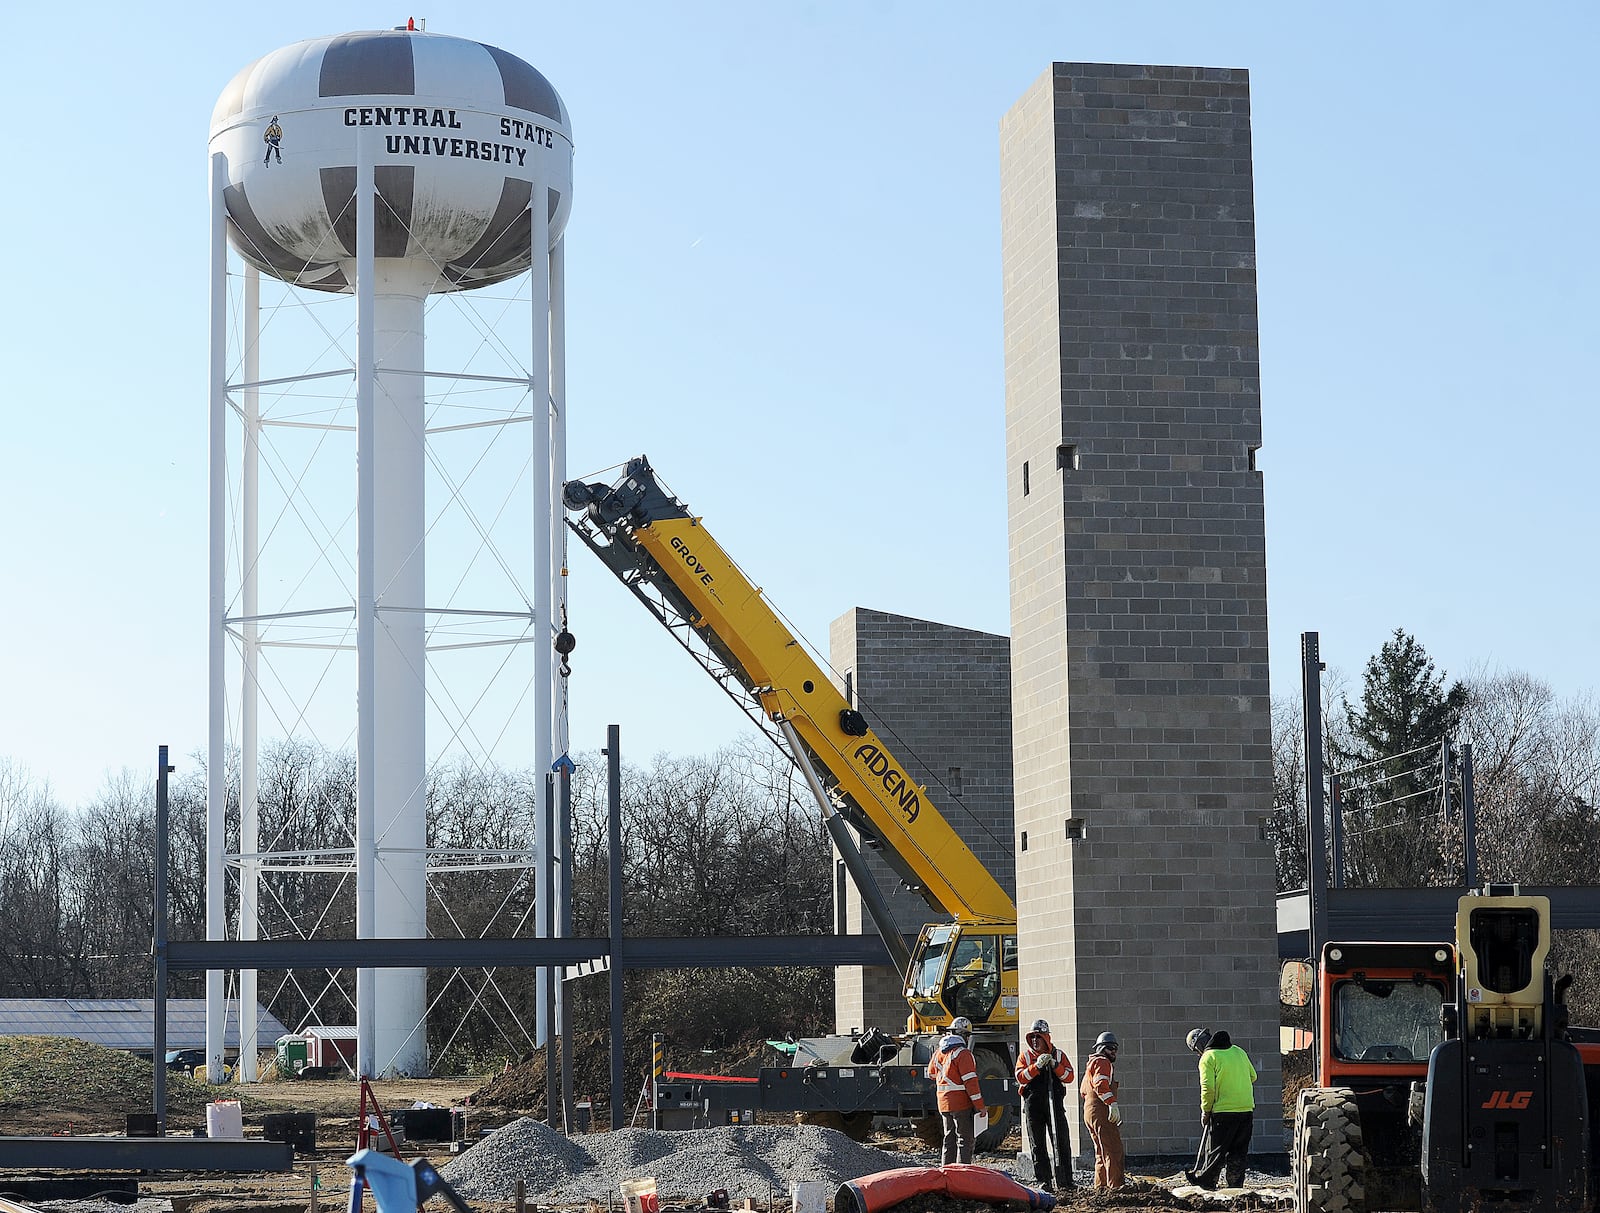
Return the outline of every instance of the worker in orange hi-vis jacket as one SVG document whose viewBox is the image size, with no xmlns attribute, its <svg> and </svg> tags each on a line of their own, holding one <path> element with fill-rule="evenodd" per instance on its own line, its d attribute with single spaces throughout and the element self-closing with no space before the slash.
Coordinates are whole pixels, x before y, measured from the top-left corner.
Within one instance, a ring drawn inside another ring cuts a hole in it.
<svg viewBox="0 0 1600 1213">
<path fill-rule="evenodd" d="M 976 1060 L 969 1046 L 974 1027 L 967 1017 L 955 1017 L 927 1067 L 926 1075 L 936 1083 L 937 1103 L 944 1129 L 942 1146 L 941 1165 L 955 1163 L 968 1164 L 972 1163 L 976 1134 L 976 1118 L 986 1112 L 978 1077 Z"/>
<path fill-rule="evenodd" d="M 1095 1186 L 1096 1190 L 1121 1188 L 1123 1183 L 1124 1146 L 1120 1129 L 1123 1118 L 1117 1095 L 1119 1085 L 1113 1075 L 1119 1048 L 1116 1036 L 1108 1031 L 1098 1036 L 1087 1063 L 1081 1086 L 1085 1122 L 1095 1149 Z"/>
<path fill-rule="evenodd" d="M 1074 1067 L 1064 1051 L 1053 1045 L 1048 1021 L 1039 1019 L 1034 1021 L 1024 1041 L 1015 1066 L 1015 1078 L 1021 1094 L 1036 1185 L 1047 1191 L 1065 1191 L 1074 1188 L 1070 1134 L 1063 1101 L 1075 1080 Z M 1052 1168 L 1051 1139 L 1054 1143 L 1054 1164 Z"/>
</svg>

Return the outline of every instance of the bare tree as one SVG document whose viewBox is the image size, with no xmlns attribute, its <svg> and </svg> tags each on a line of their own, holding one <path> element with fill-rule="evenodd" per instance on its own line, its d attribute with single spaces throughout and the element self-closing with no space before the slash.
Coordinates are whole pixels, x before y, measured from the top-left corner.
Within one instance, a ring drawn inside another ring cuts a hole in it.
<svg viewBox="0 0 1600 1213">
<path fill-rule="evenodd" d="M 73 863 L 74 833 L 70 814 L 55 800 L 47 785 L 36 784 L 25 771 L 8 763 L 0 764 L 0 940 L 0 988 L 10 996 L 50 997 L 85 996 L 93 993 L 91 954 L 68 882 Z"/>
<path fill-rule="evenodd" d="M 1560 884 L 1600 884 L 1600 712 L 1591 696 L 1561 703 L 1548 685 L 1520 671 L 1477 674 L 1471 681 L 1463 723 L 1464 739 L 1473 744 L 1480 870 L 1484 879 Z"/>
<path fill-rule="evenodd" d="M 1274 698 L 1271 705 L 1272 731 L 1272 813 L 1269 823 L 1269 832 L 1273 840 L 1278 892 L 1306 888 L 1308 879 L 1306 858 L 1307 843 L 1303 710 L 1299 699 Z"/>
<path fill-rule="evenodd" d="M 154 835 L 153 779 L 141 782 L 130 770 L 111 776 L 94 799 L 75 815 L 72 841 L 73 861 L 63 876 L 72 915 L 78 920 L 91 960 L 89 968 L 92 993 L 101 996 L 120 996 L 146 988 L 152 975 L 149 950 L 153 934 Z"/>
</svg>

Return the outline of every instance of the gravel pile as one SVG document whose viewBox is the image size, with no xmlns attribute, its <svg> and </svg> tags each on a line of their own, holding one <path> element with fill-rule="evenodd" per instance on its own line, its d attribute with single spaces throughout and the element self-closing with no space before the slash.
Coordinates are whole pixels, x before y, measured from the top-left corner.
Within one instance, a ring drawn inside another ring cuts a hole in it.
<svg viewBox="0 0 1600 1213">
<path fill-rule="evenodd" d="M 813 1126 L 731 1126 L 676 1132 L 634 1128 L 570 1139 L 528 1117 L 500 1129 L 439 1169 L 444 1178 L 467 1200 L 506 1201 L 514 1200 L 516 1180 L 524 1181 L 527 1199 L 538 1204 L 617 1199 L 622 1180 L 655 1176 L 658 1194 L 666 1198 L 700 1198 L 717 1189 L 727 1189 L 731 1198 L 754 1197 L 765 1203 L 773 1193 L 786 1197 L 793 1182 L 823 1180 L 831 1190 L 844 1180 L 892 1168 L 919 1164 L 925 1160 L 858 1144 L 839 1131 Z"/>
</svg>

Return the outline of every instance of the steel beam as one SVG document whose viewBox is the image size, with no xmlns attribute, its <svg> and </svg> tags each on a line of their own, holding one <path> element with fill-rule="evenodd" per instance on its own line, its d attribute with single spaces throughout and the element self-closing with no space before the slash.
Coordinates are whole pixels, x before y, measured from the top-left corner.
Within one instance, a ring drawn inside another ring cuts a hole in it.
<svg viewBox="0 0 1600 1213">
<path fill-rule="evenodd" d="M 1327 899 L 1329 939 L 1447 941 L 1453 938 L 1458 900 L 1466 891 L 1459 887 L 1390 889 L 1364 888 L 1329 889 Z M 1600 929 L 1600 886 L 1521 886 L 1522 895 L 1548 897 L 1551 905 L 1551 927 L 1556 930 Z M 1307 934 L 1299 924 L 1305 922 L 1304 890 L 1279 895 L 1279 954 L 1282 959 L 1309 957 Z"/>
<path fill-rule="evenodd" d="M 611 952 L 608 938 L 545 938 L 332 939 L 249 941 L 170 941 L 167 946 L 168 971 L 196 971 L 247 967 L 276 970 L 317 968 L 506 967 L 576 966 L 603 961 Z M 648 969 L 695 967 L 772 967 L 892 964 L 887 950 L 876 934 L 838 936 L 632 937 L 621 940 L 621 968 Z M 604 971 L 609 965 L 597 965 L 592 971 Z"/>
<path fill-rule="evenodd" d="M 164 1137 L 160 1138 L 67 1136 L 34 1136 L 30 1137 L 0 1137 L 0 1170 L 26 1169 L 180 1171 L 287 1172 L 293 1169 L 293 1150 L 289 1143 L 250 1139 Z"/>
</svg>

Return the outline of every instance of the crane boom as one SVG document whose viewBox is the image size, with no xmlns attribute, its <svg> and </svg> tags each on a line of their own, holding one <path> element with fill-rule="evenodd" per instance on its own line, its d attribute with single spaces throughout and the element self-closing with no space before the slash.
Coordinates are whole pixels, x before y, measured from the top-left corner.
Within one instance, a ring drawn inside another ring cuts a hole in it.
<svg viewBox="0 0 1600 1213">
<path fill-rule="evenodd" d="M 654 591 L 653 609 L 687 648 L 697 639 L 711 658 L 706 667 L 735 698 L 748 697 L 769 726 L 766 730 L 783 749 L 781 726 L 790 726 L 852 825 L 878 842 L 890 867 L 933 906 L 963 924 L 1015 927 L 1016 906 L 918 784 L 766 600 L 700 522 L 664 488 L 644 456 L 629 461 L 624 476 L 612 485 L 571 482 L 563 491 L 567 508 L 582 513 L 568 524 L 638 597 Z"/>
</svg>

